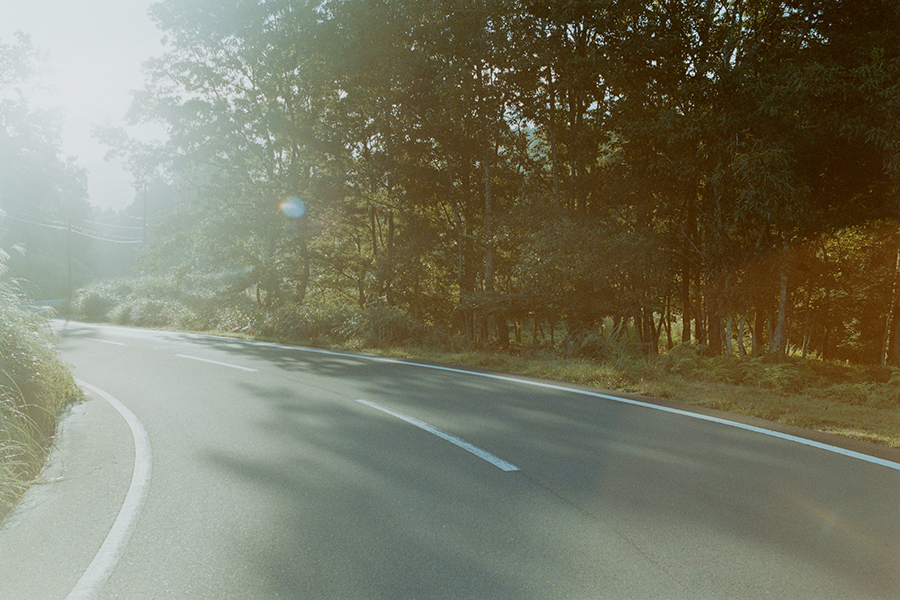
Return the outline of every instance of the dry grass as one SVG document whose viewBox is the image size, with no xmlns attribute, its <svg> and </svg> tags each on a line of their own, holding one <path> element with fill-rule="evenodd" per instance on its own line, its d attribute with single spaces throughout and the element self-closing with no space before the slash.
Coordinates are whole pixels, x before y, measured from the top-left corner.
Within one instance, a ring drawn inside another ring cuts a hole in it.
<svg viewBox="0 0 900 600">
<path fill-rule="evenodd" d="M 476 367 L 623 392 L 638 394 L 755 417 L 801 428 L 835 434 L 900 449 L 900 386 L 897 381 L 881 383 L 833 384 L 826 380 L 794 381 L 790 386 L 776 387 L 760 377 L 756 383 L 737 384 L 711 380 L 707 377 L 673 373 L 657 360 L 615 358 L 605 361 L 582 358 L 565 358 L 552 354 L 520 354 L 483 351 L 442 352 L 431 349 L 397 348 L 385 351 L 394 356 Z M 787 370 L 781 362 L 769 368 L 776 371 L 775 377 L 784 378 Z"/>
<path fill-rule="evenodd" d="M 633 331 L 620 334 L 609 324 L 585 337 L 571 358 L 563 358 L 557 349 L 524 347 L 507 351 L 463 349 L 449 333 L 428 332 L 399 311 L 380 308 L 362 310 L 341 306 L 286 306 L 266 315 L 255 306 L 218 306 L 222 303 L 208 301 L 222 295 L 198 285 L 190 295 L 167 279 L 145 278 L 112 284 L 101 284 L 79 293 L 83 316 L 114 320 L 125 324 L 185 329 L 282 342 L 366 351 L 376 350 L 382 354 L 469 366 L 651 396 L 741 414 L 900 448 L 900 371 L 878 367 L 852 366 L 797 359 L 756 359 L 741 361 L 736 358 L 700 356 L 697 348 L 686 344 L 652 360 L 636 355 Z M 205 318 L 187 319 L 183 315 L 201 315 Z"/>
<path fill-rule="evenodd" d="M 19 309 L 16 296 L 0 283 L 0 321 L 4 325 L 0 330 L 0 519 L 11 509 L 42 469 L 55 438 L 58 417 L 68 403 L 81 397 L 72 377 L 61 361 L 52 342 L 52 334 L 45 317 Z"/>
</svg>

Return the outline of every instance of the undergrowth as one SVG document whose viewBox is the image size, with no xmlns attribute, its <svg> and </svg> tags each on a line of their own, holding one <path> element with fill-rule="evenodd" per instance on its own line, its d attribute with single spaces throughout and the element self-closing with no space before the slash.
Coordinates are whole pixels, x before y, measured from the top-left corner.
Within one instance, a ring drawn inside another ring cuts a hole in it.
<svg viewBox="0 0 900 600">
<path fill-rule="evenodd" d="M 0 284 L 0 520 L 8 513 L 43 468 L 56 434 L 58 418 L 65 406 L 81 396 L 71 375 L 59 358 L 46 316 L 23 309 L 15 293 L 5 284 Z"/>
<path fill-rule="evenodd" d="M 73 317 L 80 320 L 131 326 L 250 335 L 312 345 L 341 345 L 358 348 L 382 348 L 428 342 L 435 335 L 401 310 L 386 306 L 356 307 L 349 305 L 320 302 L 301 305 L 289 302 L 279 302 L 263 309 L 246 290 L 240 274 L 230 276 L 193 276 L 181 279 L 171 276 L 156 277 L 146 276 L 93 284 L 77 292 L 72 304 Z"/>
<path fill-rule="evenodd" d="M 551 343 L 534 344 L 527 340 L 507 348 L 473 347 L 439 327 L 426 327 L 399 309 L 383 306 L 361 308 L 340 303 L 313 302 L 302 305 L 283 302 L 263 310 L 241 285 L 240 276 L 226 274 L 177 280 L 173 277 L 145 277 L 98 284 L 80 291 L 74 304 L 76 318 L 130 325 L 232 334 L 298 344 L 360 350 L 373 349 L 392 355 L 468 365 L 639 394 L 730 411 L 815 430 L 826 431 L 900 448 L 900 368 L 854 365 L 780 356 L 745 358 L 704 355 L 703 347 L 684 343 L 650 358 L 644 353 L 633 331 L 613 326 L 611 319 L 589 333 Z"/>
</svg>

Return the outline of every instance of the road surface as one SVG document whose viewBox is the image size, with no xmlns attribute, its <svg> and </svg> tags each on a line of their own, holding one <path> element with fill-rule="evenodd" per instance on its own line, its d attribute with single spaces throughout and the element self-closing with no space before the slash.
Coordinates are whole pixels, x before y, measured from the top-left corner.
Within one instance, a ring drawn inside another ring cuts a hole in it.
<svg viewBox="0 0 900 600">
<path fill-rule="evenodd" d="M 718 420 L 726 415 L 665 404 L 622 402 L 549 383 L 354 355 L 203 336 L 59 322 L 60 350 L 92 398 L 73 409 L 44 478 L 0 529 L 0 599 L 70 598 L 547 599 L 900 598 L 900 478 L 896 453 L 883 450 L 877 459 L 796 440 L 791 431 L 768 435 L 743 422 L 734 427 Z"/>
</svg>

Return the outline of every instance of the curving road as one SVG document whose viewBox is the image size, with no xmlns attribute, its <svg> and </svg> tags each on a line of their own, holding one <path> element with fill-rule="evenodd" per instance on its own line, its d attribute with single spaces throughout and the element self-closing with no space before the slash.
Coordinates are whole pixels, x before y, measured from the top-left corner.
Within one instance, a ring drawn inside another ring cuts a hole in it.
<svg viewBox="0 0 900 600">
<path fill-rule="evenodd" d="M 615 399 L 580 388 L 362 356 L 202 336 L 58 322 L 62 354 L 93 396 L 67 419 L 44 484 L 36 486 L 0 530 L 0 599 L 109 598 L 507 599 L 900 598 L 900 453 L 880 449 L 878 459 L 857 452 L 875 449 L 861 444 L 849 451 L 806 439 L 796 431 L 762 432 L 759 422 L 721 422 L 729 416 L 677 406 Z"/>
</svg>

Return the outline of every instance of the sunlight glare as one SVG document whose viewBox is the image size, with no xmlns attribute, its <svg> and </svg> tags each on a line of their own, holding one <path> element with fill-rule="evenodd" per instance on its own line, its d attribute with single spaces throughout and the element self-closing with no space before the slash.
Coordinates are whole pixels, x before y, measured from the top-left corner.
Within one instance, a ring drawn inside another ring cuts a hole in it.
<svg viewBox="0 0 900 600">
<path fill-rule="evenodd" d="M 287 216 L 291 218 L 300 218 L 304 216 L 306 212 L 305 202 L 296 197 L 290 197 L 279 204 L 280 210 Z"/>
</svg>

